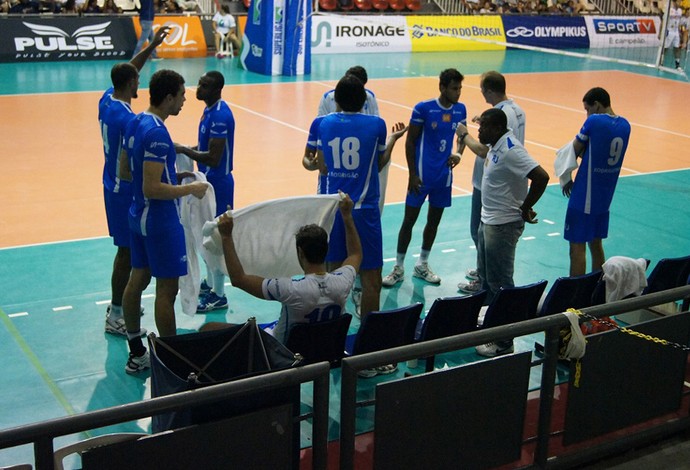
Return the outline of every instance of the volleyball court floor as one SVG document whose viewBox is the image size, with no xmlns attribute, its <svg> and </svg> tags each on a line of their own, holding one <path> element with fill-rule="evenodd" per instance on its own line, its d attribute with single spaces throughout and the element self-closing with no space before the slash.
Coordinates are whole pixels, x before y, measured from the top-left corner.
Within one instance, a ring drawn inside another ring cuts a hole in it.
<svg viewBox="0 0 690 470">
<path fill-rule="evenodd" d="M 202 59 L 168 60 L 147 64 L 142 72 L 139 96 L 132 104 L 136 112 L 146 109 L 148 80 L 155 69 L 172 68 L 187 78 L 187 100 L 180 115 L 166 121 L 175 142 L 194 143 L 203 104 L 195 100 L 194 87 L 202 72 L 219 69 L 226 77 L 224 96 L 236 115 L 235 170 L 237 208 L 273 198 L 313 194 L 317 175 L 304 171 L 300 162 L 308 130 L 321 94 L 333 87 L 347 67 L 360 63 L 370 72 L 367 87 L 374 91 L 389 129 L 397 121 L 408 122 L 414 103 L 438 96 L 438 73 L 453 66 L 465 74 L 461 99 L 471 118 L 487 108 L 478 87 L 480 73 L 494 69 L 506 74 L 509 95 L 522 105 L 527 115 L 526 148 L 552 176 L 550 186 L 535 208 L 540 223 L 527 226 L 516 251 L 515 278 L 517 286 L 546 278 L 550 283 L 568 273 L 568 247 L 561 235 L 566 204 L 553 173 L 554 151 L 574 137 L 585 118 L 581 98 L 590 87 L 602 86 L 611 92 L 613 109 L 632 123 L 632 137 L 612 209 L 610 237 L 605 243 L 606 254 L 649 258 L 653 266 L 660 258 L 690 255 L 690 216 L 688 183 L 690 130 L 687 107 L 690 102 L 690 85 L 672 75 L 598 62 L 524 51 L 471 53 L 382 54 L 314 56 L 310 77 L 265 77 L 238 69 L 235 60 Z M 108 85 L 112 61 L 0 65 L 0 157 L 4 163 L 0 178 L 3 203 L 0 212 L 0 347 L 4 368 L 0 429 L 150 398 L 150 379 L 125 374 L 126 341 L 102 332 L 114 250 L 107 233 L 102 206 L 102 153 L 97 117 L 97 101 Z M 466 268 L 475 266 L 476 251 L 468 233 L 473 156 L 466 154 L 454 172 L 453 205 L 445 212 L 429 263 L 443 280 L 438 287 L 408 276 L 401 285 L 381 291 L 382 310 L 420 301 L 428 308 L 437 297 L 458 295 L 456 287 Z M 395 148 L 382 222 L 384 239 L 384 275 L 393 267 L 407 181 L 403 142 Z M 189 317 L 177 310 L 178 333 L 194 332 L 207 320 L 241 322 L 252 316 L 262 323 L 276 319 L 280 305 L 252 298 L 228 285 L 229 310 Z M 31 447 L 0 451 L 0 465 L 33 460 Z M 470 350 L 438 357 L 436 367 L 447 367 L 480 359 Z M 409 274 L 420 247 L 425 209 L 414 231 L 406 263 Z M 339 374 L 336 369 L 332 378 L 331 437 L 337 436 Z M 153 332 L 153 287 L 145 292 L 143 326 Z M 149 419 L 88 433 L 150 430 Z M 405 365 L 395 375 L 360 381 L 361 395 L 371 395 L 376 382 L 403 377 Z M 360 430 L 371 428 L 372 408 L 360 410 Z M 517 350 L 531 350 L 533 338 L 517 340 Z M 59 438 L 56 446 L 89 436 Z M 350 332 L 354 333 L 360 323 L 354 320 Z M 537 370 L 532 383 L 539 384 Z"/>
</svg>

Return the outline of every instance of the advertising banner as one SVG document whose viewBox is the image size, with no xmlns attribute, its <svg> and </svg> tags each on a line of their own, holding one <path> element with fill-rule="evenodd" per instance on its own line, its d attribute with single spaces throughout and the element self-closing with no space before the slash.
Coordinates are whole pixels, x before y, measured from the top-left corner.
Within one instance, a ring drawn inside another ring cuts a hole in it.
<svg viewBox="0 0 690 470">
<path fill-rule="evenodd" d="M 658 47 L 660 44 L 659 34 L 661 26 L 661 19 L 658 17 L 595 17 L 586 17 L 586 23 L 590 39 L 590 47 L 595 48 L 603 48 L 650 47 Z"/>
<path fill-rule="evenodd" d="M 401 52 L 407 52 L 411 51 L 410 37 L 406 30 L 407 23 L 403 16 L 365 16 L 348 15 L 344 16 L 316 16 L 312 18 L 311 48 L 313 54 L 346 53 Z M 386 19 L 384 24 L 380 18 Z"/>
<path fill-rule="evenodd" d="M 405 16 L 410 31 L 412 48 L 412 52 L 452 51 L 504 50 L 506 46 L 493 43 L 495 41 L 504 43 L 506 39 L 501 16 Z"/>
<path fill-rule="evenodd" d="M 103 17 L 98 18 L 80 17 L 52 17 L 2 18 L 2 34 L 0 34 L 0 62 L 49 61 L 65 61 L 110 59 L 129 60 L 135 47 L 136 41 L 131 18 Z"/>
<path fill-rule="evenodd" d="M 577 16 L 573 17 L 565 16 L 539 16 L 507 15 L 502 17 L 508 44 L 515 44 L 554 49 L 585 48 L 589 47 L 589 40 L 587 28 L 584 18 Z"/>
<path fill-rule="evenodd" d="M 243 47 L 240 57 L 240 61 L 243 68 L 266 75 L 277 75 L 281 73 L 283 64 L 284 30 L 285 25 L 283 12 L 284 0 L 252 0 L 249 8 L 246 26 L 243 38 Z"/>
<path fill-rule="evenodd" d="M 310 43 L 311 37 L 306 34 L 311 32 L 311 0 L 287 0 L 287 11 L 285 25 L 285 38 L 284 57 L 282 75 L 291 76 L 309 74 L 311 71 L 311 52 Z"/>
<path fill-rule="evenodd" d="M 196 16 L 159 16 L 154 18 L 153 32 L 155 32 L 162 26 L 166 26 L 170 28 L 169 34 L 161 45 L 157 49 L 158 56 L 164 58 L 207 57 L 207 46 L 200 18 Z M 133 18 L 137 39 L 141 33 L 141 28 L 139 22 L 139 17 Z"/>
</svg>

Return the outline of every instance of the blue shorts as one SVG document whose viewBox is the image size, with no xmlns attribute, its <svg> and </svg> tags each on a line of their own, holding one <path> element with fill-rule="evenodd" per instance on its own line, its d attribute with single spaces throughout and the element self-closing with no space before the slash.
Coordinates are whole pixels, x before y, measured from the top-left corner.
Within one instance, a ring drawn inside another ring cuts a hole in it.
<svg viewBox="0 0 690 470">
<path fill-rule="evenodd" d="M 604 239 L 608 237 L 609 219 L 609 211 L 599 214 L 586 214 L 578 210 L 569 207 L 566 213 L 564 234 L 564 238 L 568 241 L 574 243 L 587 243 L 597 239 Z"/>
<path fill-rule="evenodd" d="M 132 200 L 132 196 L 131 192 L 121 193 L 115 193 L 104 188 L 104 198 L 107 222 L 108 226 L 109 234 L 113 239 L 113 243 L 115 246 L 128 248 L 130 245 L 130 231 L 128 217 L 128 213 Z"/>
<path fill-rule="evenodd" d="M 424 183 L 419 189 L 419 194 L 408 191 L 405 204 L 412 207 L 421 208 L 428 195 L 429 203 L 432 207 L 443 208 L 450 207 L 452 198 L 451 199 L 452 190 L 451 185 L 446 186 L 444 181 L 444 185 L 428 186 Z"/>
<path fill-rule="evenodd" d="M 216 217 L 227 211 L 228 204 L 234 210 L 234 179 L 232 174 L 226 176 L 218 178 L 214 177 L 207 177 L 208 182 L 212 185 L 214 190 L 216 203 Z"/>
<path fill-rule="evenodd" d="M 370 209 L 360 209 L 352 211 L 353 217 L 362 245 L 363 257 L 360 269 L 365 270 L 380 269 L 383 265 L 382 237 L 381 220 L 380 213 L 378 207 Z M 336 263 L 344 261 L 347 257 L 347 253 L 344 224 L 339 211 L 336 216 L 329 240 L 329 250 L 325 261 Z"/>
<path fill-rule="evenodd" d="M 184 232 L 182 224 L 172 225 L 166 232 L 146 236 L 134 231 L 130 231 L 131 237 L 131 260 L 133 268 L 144 269 L 149 268 L 152 276 L 156 278 L 178 278 L 187 274 L 187 261 Z"/>
</svg>

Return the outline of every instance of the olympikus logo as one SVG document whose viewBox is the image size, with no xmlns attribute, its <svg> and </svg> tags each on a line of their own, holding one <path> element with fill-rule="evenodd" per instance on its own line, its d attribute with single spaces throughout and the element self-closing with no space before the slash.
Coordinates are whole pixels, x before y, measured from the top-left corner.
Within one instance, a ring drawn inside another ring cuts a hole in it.
<svg viewBox="0 0 690 470">
<path fill-rule="evenodd" d="M 63 52 L 80 51 L 91 51 L 95 50 L 102 51 L 114 49 L 111 36 L 102 35 L 110 24 L 110 22 L 84 26 L 75 30 L 71 35 L 59 28 L 54 26 L 43 25 L 21 22 L 37 36 L 33 37 L 14 37 L 16 52 L 23 52 L 30 48 L 35 48 L 39 51 L 46 52 L 59 51 Z"/>
<path fill-rule="evenodd" d="M 506 36 L 513 38 L 522 37 L 526 38 L 535 37 L 553 38 L 568 37 L 587 37 L 587 31 L 585 26 L 537 26 L 532 29 L 522 26 L 517 27 L 506 31 Z"/>
</svg>

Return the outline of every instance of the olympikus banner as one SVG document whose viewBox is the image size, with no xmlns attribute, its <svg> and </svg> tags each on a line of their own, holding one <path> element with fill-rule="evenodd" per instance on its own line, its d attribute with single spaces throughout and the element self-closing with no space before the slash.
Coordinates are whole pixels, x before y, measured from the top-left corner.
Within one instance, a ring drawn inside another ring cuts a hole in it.
<svg viewBox="0 0 690 470">
<path fill-rule="evenodd" d="M 132 18 L 102 17 L 98 18 L 78 17 L 51 17 L 47 18 L 37 17 L 24 17 L 2 19 L 2 34 L 0 34 L 0 62 L 93 60 L 106 59 L 129 59 L 133 52 L 136 42 Z"/>
<path fill-rule="evenodd" d="M 547 47 L 553 49 L 584 48 L 590 47 L 588 33 L 584 18 L 580 17 L 557 16 L 553 15 L 545 16 L 506 15 L 502 17 L 507 43 L 540 47 Z"/>
</svg>

